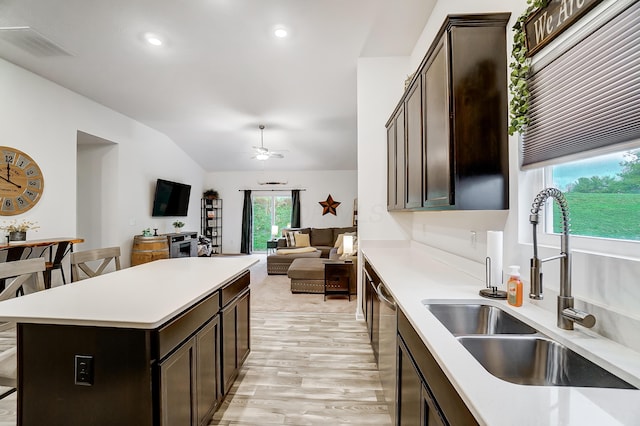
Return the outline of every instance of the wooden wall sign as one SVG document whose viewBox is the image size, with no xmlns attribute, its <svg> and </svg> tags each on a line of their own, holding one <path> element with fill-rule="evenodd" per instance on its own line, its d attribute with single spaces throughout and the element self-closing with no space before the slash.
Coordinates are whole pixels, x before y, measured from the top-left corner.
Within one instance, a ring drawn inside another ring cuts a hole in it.
<svg viewBox="0 0 640 426">
<path fill-rule="evenodd" d="M 537 11 L 528 18 L 525 24 L 525 31 L 528 53 L 526 55 L 530 57 L 569 27 L 602 0 L 551 0 L 547 6 Z"/>
</svg>

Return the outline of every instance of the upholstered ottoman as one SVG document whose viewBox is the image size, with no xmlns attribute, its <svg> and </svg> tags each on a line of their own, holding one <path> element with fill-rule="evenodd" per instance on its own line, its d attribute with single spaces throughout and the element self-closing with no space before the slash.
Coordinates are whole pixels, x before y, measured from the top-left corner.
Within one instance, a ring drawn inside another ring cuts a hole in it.
<svg viewBox="0 0 640 426">
<path fill-rule="evenodd" d="M 287 274 L 291 281 L 291 293 L 324 293 L 324 268 L 326 259 L 320 258 L 297 258 L 291 263 Z"/>
<path fill-rule="evenodd" d="M 316 251 L 303 253 L 279 254 L 272 254 L 267 256 L 267 273 L 270 275 L 286 275 L 292 262 L 300 258 L 319 258 L 321 255 L 321 251 L 317 250 Z"/>
</svg>

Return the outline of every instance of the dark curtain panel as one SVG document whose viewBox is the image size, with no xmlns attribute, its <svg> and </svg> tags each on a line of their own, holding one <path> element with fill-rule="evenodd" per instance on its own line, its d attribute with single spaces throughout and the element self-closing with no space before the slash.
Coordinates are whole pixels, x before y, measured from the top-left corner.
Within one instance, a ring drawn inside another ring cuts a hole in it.
<svg viewBox="0 0 640 426">
<path fill-rule="evenodd" d="M 300 228 L 301 224 L 300 213 L 300 190 L 293 189 L 292 192 L 292 203 L 291 226 L 293 228 Z"/>
<path fill-rule="evenodd" d="M 251 250 L 252 228 L 252 209 L 251 190 L 244 190 L 244 198 L 242 226 L 241 245 L 241 253 L 250 254 Z"/>
</svg>

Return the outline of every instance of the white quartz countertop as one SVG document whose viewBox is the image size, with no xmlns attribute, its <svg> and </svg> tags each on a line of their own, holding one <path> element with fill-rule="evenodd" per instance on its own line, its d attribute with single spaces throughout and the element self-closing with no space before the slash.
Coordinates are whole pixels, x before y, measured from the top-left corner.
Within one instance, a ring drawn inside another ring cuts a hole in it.
<svg viewBox="0 0 640 426">
<path fill-rule="evenodd" d="M 370 262 L 439 364 L 480 424 L 495 426 L 530 425 L 640 425 L 640 390 L 612 389 L 575 387 L 518 385 L 499 379 L 488 372 L 423 305 L 424 300 L 435 302 L 472 302 L 498 306 L 508 312 L 635 386 L 640 388 L 640 353 L 609 340 L 579 326 L 572 331 L 561 330 L 555 326 L 556 314 L 526 301 L 521 308 L 512 307 L 504 301 L 495 301 L 480 297 L 477 292 L 484 287 L 484 282 L 464 272 L 447 258 L 443 260 L 436 251 L 416 244 L 402 248 L 385 248 L 369 246 L 364 242 L 361 247 L 363 253 Z"/>
<path fill-rule="evenodd" d="M 209 258 L 199 257 L 164 259 L 128 268 L 16 298 L 0 302 L 0 321 L 47 324 L 61 324 L 149 329 L 155 328 L 209 295 L 257 262 L 255 257 L 246 256 Z"/>
</svg>

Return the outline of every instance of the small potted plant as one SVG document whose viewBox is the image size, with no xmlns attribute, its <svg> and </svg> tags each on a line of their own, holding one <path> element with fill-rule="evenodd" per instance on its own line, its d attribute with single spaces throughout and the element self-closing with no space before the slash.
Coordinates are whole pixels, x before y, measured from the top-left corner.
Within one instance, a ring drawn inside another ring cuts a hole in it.
<svg viewBox="0 0 640 426">
<path fill-rule="evenodd" d="M 212 189 L 209 189 L 205 191 L 204 190 L 203 197 L 209 200 L 219 199 L 218 198 L 219 195 L 217 191 Z"/>
<path fill-rule="evenodd" d="M 28 230 L 37 230 L 39 227 L 36 222 L 33 221 L 23 220 L 19 222 L 15 219 L 8 223 L 4 222 L 0 229 L 4 230 L 8 233 L 9 241 L 26 241 L 26 234 Z"/>
<path fill-rule="evenodd" d="M 172 223 L 172 224 L 174 227 L 176 233 L 180 233 L 181 232 L 181 228 L 185 226 L 185 223 L 181 221 L 177 220 Z"/>
</svg>

